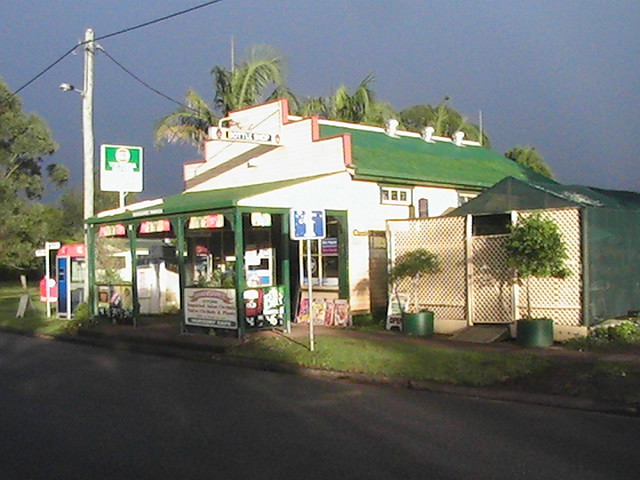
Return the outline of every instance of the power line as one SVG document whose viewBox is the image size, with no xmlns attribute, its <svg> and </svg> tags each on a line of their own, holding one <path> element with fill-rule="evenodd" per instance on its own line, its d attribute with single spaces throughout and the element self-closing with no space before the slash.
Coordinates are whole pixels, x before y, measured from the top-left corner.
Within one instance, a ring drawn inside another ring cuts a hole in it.
<svg viewBox="0 0 640 480">
<path fill-rule="evenodd" d="M 173 18 L 196 10 L 202 8 L 221 2 L 223 0 L 212 0 L 201 4 L 166 16 L 153 20 L 131 27 L 129 27 L 119 31 L 101 36 L 96 38 L 95 41 L 97 41 L 116 36 L 141 28 Z"/>
<path fill-rule="evenodd" d="M 155 88 L 150 85 L 128 69 L 109 54 L 104 48 L 98 49 L 103 52 L 107 57 L 125 72 L 133 78 L 144 86 L 158 95 L 182 107 L 197 113 L 198 111 L 167 95 Z"/>
<path fill-rule="evenodd" d="M 223 0 L 212 0 L 187 9 L 179 11 L 169 15 L 127 28 L 108 34 L 95 38 L 94 41 L 102 40 L 113 37 L 168 20 L 169 19 L 221 2 Z M 11 98 L 13 97 L 30 85 L 75 51 L 79 47 L 89 42 L 86 41 L 82 41 L 70 49 L 27 82 L 20 87 L 7 98 Z"/>
<path fill-rule="evenodd" d="M 77 46 L 74 46 L 65 53 L 60 57 L 44 69 L 30 80 L 24 84 L 8 97 L 10 98 L 16 95 L 21 91 L 34 82 L 39 78 L 50 70 L 59 63 L 65 58 L 76 50 Z"/>
</svg>

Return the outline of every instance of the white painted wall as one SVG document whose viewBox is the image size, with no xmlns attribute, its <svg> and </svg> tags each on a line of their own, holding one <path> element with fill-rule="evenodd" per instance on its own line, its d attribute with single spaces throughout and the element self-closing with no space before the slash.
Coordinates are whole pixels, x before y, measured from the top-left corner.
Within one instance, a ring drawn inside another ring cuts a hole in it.
<svg viewBox="0 0 640 480">
<path fill-rule="evenodd" d="M 354 181 L 347 172 L 341 172 L 242 200 L 239 205 L 287 208 L 305 208 L 314 207 L 329 210 L 347 210 L 348 221 L 350 297 L 352 311 L 369 310 L 369 260 L 368 237 L 362 234 L 371 230 L 386 230 L 386 220 L 407 218 L 409 214 L 409 206 L 387 205 L 380 204 L 380 186 L 373 182 Z M 455 190 L 432 188 L 424 188 L 421 192 L 434 204 L 444 209 L 457 206 L 457 194 Z"/>
</svg>

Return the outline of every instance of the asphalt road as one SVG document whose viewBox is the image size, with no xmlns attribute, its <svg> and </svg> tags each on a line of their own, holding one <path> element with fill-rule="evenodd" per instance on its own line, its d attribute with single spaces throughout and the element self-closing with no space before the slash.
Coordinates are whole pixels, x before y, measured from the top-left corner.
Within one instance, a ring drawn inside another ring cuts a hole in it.
<svg viewBox="0 0 640 480">
<path fill-rule="evenodd" d="M 640 419 L 373 386 L 337 382 L 116 351 L 5 334 L 0 334 L 0 479 L 287 479 L 291 478 L 426 479 L 637 479 L 640 475 Z"/>
</svg>

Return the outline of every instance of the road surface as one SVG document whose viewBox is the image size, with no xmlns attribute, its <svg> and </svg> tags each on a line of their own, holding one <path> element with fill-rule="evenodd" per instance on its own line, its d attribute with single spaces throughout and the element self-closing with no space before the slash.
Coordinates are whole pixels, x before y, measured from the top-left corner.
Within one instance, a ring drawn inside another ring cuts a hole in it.
<svg viewBox="0 0 640 480">
<path fill-rule="evenodd" d="M 0 333 L 0 479 L 14 479 L 330 479 L 578 479 L 640 479 L 640 419 L 373 386 L 330 381 L 111 350 Z"/>
</svg>

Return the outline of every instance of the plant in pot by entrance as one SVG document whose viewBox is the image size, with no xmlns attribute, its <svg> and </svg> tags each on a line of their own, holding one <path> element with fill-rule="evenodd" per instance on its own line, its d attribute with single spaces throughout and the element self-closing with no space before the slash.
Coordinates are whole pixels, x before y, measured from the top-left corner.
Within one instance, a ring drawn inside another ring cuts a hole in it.
<svg viewBox="0 0 640 480">
<path fill-rule="evenodd" d="M 433 312 L 427 311 L 417 311 L 415 306 L 409 311 L 405 311 L 402 302 L 400 301 L 399 286 L 404 280 L 408 280 L 411 297 L 415 299 L 419 280 L 425 275 L 438 272 L 440 269 L 440 261 L 436 254 L 422 248 L 406 252 L 397 257 L 394 262 L 389 274 L 389 280 L 393 288 L 393 293 L 397 300 L 401 312 L 403 324 L 403 331 L 408 334 L 412 334 L 426 336 L 433 334 Z"/>
<path fill-rule="evenodd" d="M 515 268 L 518 285 L 524 285 L 526 293 L 526 317 L 518 320 L 516 339 L 521 346 L 550 346 L 553 341 L 553 320 L 546 318 L 533 318 L 531 314 L 531 302 L 530 281 L 531 277 L 546 278 L 550 277 L 563 278 L 571 274 L 565 265 L 567 257 L 566 248 L 557 224 L 551 220 L 543 218 L 540 214 L 535 213 L 529 216 L 520 218 L 516 224 L 512 225 L 506 247 L 509 265 Z"/>
</svg>

